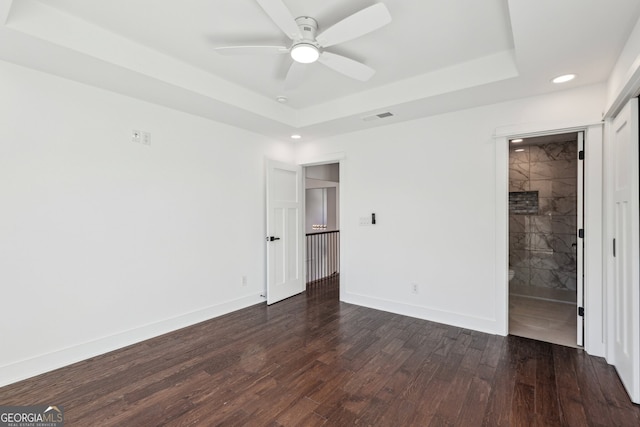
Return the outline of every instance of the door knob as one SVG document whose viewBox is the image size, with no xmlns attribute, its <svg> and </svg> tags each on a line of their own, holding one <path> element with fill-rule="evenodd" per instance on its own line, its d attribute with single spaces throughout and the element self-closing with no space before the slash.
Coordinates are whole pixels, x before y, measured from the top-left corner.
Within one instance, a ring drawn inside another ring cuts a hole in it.
<svg viewBox="0 0 640 427">
<path fill-rule="evenodd" d="M 280 240 L 280 238 L 278 237 L 270 236 L 266 238 L 268 242 L 269 241 L 273 241 Z"/>
</svg>

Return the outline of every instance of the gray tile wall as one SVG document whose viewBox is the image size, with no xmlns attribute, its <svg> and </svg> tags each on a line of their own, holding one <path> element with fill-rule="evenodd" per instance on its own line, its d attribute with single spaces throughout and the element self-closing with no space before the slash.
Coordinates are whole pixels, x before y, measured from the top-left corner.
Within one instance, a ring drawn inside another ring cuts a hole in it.
<svg viewBox="0 0 640 427">
<path fill-rule="evenodd" d="M 538 191 L 539 199 L 538 215 L 521 215 L 509 213 L 509 252 L 510 266 L 516 272 L 512 284 L 572 290 L 576 289 L 577 252 L 575 246 L 576 242 L 577 212 L 577 141 L 523 147 L 523 152 L 510 151 L 510 180 L 509 191 Z"/>
</svg>

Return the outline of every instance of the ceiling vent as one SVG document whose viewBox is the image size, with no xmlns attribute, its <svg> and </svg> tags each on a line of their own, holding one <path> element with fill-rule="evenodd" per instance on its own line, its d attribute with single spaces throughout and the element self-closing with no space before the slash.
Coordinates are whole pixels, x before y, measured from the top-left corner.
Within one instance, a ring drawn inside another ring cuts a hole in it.
<svg viewBox="0 0 640 427">
<path fill-rule="evenodd" d="M 386 118 L 394 116 L 391 112 L 383 112 L 385 113 L 381 113 L 369 116 L 363 117 L 363 120 L 366 121 L 372 121 Z"/>
</svg>

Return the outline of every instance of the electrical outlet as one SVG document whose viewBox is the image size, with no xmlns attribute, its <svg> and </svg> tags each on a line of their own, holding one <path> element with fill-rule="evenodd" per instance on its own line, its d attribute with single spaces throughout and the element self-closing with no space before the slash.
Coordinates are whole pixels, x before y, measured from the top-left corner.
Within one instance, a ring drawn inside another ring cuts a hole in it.
<svg viewBox="0 0 640 427">
<path fill-rule="evenodd" d="M 411 286 L 411 292 L 414 294 L 418 294 L 418 284 L 416 283 L 412 283 Z"/>
<path fill-rule="evenodd" d="M 370 216 L 365 216 L 367 217 L 360 217 L 359 220 L 359 225 L 362 226 L 367 226 L 372 225 Z"/>
</svg>

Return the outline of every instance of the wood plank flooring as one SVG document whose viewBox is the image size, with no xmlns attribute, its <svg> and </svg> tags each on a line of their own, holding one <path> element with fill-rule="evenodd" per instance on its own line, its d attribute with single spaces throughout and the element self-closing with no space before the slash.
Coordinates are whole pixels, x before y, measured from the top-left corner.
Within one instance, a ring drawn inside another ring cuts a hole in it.
<svg viewBox="0 0 640 427">
<path fill-rule="evenodd" d="M 0 389 L 0 405 L 56 404 L 64 406 L 66 426 L 319 426 L 544 426 L 640 426 L 640 407 L 631 404 L 613 368 L 600 358 L 591 357 L 579 350 L 512 336 L 499 337 L 338 302 L 337 287 L 327 284 L 269 307 L 260 304 Z"/>
</svg>

